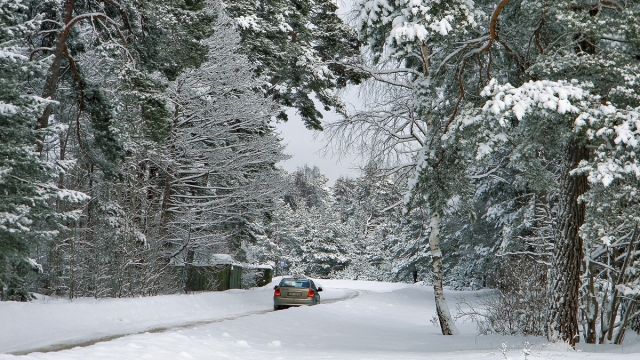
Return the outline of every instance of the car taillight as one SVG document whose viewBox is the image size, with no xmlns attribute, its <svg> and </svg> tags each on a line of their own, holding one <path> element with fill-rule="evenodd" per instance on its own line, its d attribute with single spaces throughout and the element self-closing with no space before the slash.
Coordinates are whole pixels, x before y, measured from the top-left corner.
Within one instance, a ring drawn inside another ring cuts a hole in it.
<svg viewBox="0 0 640 360">
<path fill-rule="evenodd" d="M 275 298 L 276 297 L 280 297 L 281 295 L 281 291 L 280 289 L 276 289 L 274 293 Z"/>
<path fill-rule="evenodd" d="M 314 290 L 310 289 L 309 288 L 308 297 L 309 298 L 313 298 L 315 297 L 315 293 Z"/>
</svg>

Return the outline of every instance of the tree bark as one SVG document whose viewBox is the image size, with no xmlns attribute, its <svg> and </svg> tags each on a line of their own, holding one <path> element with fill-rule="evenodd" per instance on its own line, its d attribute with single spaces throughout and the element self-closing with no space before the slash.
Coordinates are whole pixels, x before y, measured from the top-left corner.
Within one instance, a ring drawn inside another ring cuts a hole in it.
<svg viewBox="0 0 640 360">
<path fill-rule="evenodd" d="M 638 301 L 634 298 L 626 303 L 626 308 L 623 312 L 624 314 L 621 321 L 621 324 L 616 335 L 614 339 L 614 344 L 621 345 L 624 339 L 626 332 L 627 327 L 630 322 L 630 315 L 635 313 L 637 307 Z"/>
<path fill-rule="evenodd" d="M 585 301 L 586 301 L 585 308 L 586 327 L 585 342 L 595 344 L 597 340 L 597 321 L 599 310 L 595 290 L 595 277 L 592 268 L 587 268 L 588 273 L 587 278 L 588 283 L 586 289 L 587 292 Z M 587 266 L 591 266 L 588 263 Z"/>
<path fill-rule="evenodd" d="M 635 243 L 638 237 L 638 227 L 636 226 L 631 239 L 627 247 L 627 252 L 622 266 L 619 270 L 618 277 L 612 285 L 612 291 L 610 297 L 610 305 L 607 313 L 609 317 L 607 328 L 603 332 L 603 336 L 600 342 L 605 343 L 604 336 L 606 332 L 606 338 L 607 342 L 611 342 L 613 339 L 613 335 L 615 328 L 615 324 L 618 319 L 618 312 L 620 305 L 623 300 L 618 291 L 618 286 L 625 283 L 626 271 L 633 258 L 636 251 L 635 247 Z M 628 314 L 625 314 L 623 310 L 620 315 L 623 319 L 619 329 L 619 332 L 624 330 L 626 323 Z"/>
<path fill-rule="evenodd" d="M 583 260 L 583 241 L 579 234 L 579 230 L 585 220 L 585 205 L 578 199 L 587 191 L 588 185 L 586 175 L 573 176 L 569 173 L 578 166 L 580 161 L 588 159 L 588 149 L 574 137 L 567 147 L 565 165 L 562 176 L 561 211 L 559 221 L 559 228 L 554 249 L 554 256 L 552 266 L 552 278 L 550 291 L 549 312 L 547 327 L 547 339 L 554 341 L 561 340 L 575 346 L 579 339 L 578 316 L 580 302 L 579 293 L 581 282 L 581 267 Z"/>
<path fill-rule="evenodd" d="M 53 55 L 53 60 L 49 68 L 42 95 L 43 98 L 48 99 L 55 100 L 56 93 L 61 72 L 62 62 L 66 48 L 66 42 L 71 30 L 65 28 L 71 21 L 73 16 L 74 0 L 66 0 L 64 8 L 64 13 L 65 31 L 61 31 L 56 38 L 55 43 L 55 49 Z M 49 119 L 54 109 L 53 104 L 48 104 L 45 108 L 43 114 L 39 117 L 35 128 L 39 130 L 47 128 L 49 124 Z M 44 146 L 44 138 L 40 138 L 36 146 L 37 153 L 42 153 Z"/>
<path fill-rule="evenodd" d="M 443 335 L 455 335 L 457 331 L 455 324 L 452 318 L 444 295 L 443 284 L 443 272 L 442 253 L 440 247 L 440 239 L 439 234 L 441 217 L 439 213 L 435 213 L 431 215 L 430 224 L 430 229 L 429 242 L 431 253 L 434 278 L 434 289 L 436 309 L 441 329 Z"/>
</svg>

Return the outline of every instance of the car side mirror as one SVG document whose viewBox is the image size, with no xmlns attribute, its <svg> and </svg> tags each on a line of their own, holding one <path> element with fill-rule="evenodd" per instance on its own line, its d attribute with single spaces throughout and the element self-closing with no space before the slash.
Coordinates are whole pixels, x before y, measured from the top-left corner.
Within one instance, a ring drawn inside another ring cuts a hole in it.
<svg viewBox="0 0 640 360">
<path fill-rule="evenodd" d="M 275 285 L 277 286 L 274 286 L 274 290 L 277 290 L 279 287 L 279 285 Z"/>
<path fill-rule="evenodd" d="M 323 291 L 322 287 L 318 287 L 317 290 L 319 292 Z"/>
</svg>

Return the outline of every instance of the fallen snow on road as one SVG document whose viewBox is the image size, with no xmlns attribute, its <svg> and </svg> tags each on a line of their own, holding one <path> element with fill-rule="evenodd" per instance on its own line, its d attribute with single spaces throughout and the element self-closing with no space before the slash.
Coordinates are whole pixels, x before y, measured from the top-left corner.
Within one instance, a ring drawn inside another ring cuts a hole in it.
<svg viewBox="0 0 640 360">
<path fill-rule="evenodd" d="M 272 310 L 272 286 L 249 290 L 230 290 L 222 292 L 210 292 L 184 295 L 175 295 L 122 299 L 77 299 L 73 300 L 46 298 L 28 303 L 14 302 L 0 302 L 0 353 L 24 352 L 84 343 L 99 339 L 193 324 L 224 319 L 229 319 Z M 353 291 L 338 289 L 330 289 L 322 294 L 322 299 L 326 301 L 350 296 Z"/>
<path fill-rule="evenodd" d="M 511 359 L 629 360 L 638 358 L 640 350 L 636 337 L 625 347 L 596 347 L 586 351 L 576 352 L 564 346 L 546 344 L 543 339 L 495 336 L 477 336 L 474 325 L 460 320 L 461 336 L 440 336 L 438 325 L 430 321 L 435 314 L 432 289 L 416 285 L 334 280 L 319 280 L 324 289 L 322 300 L 351 298 L 347 300 L 274 312 L 268 311 L 271 307 L 272 287 L 251 290 L 119 300 L 48 301 L 25 304 L 10 303 L 0 304 L 0 351 L 9 352 L 50 345 L 61 342 L 134 332 L 156 327 L 215 319 L 233 318 L 243 314 L 257 313 L 249 316 L 156 333 L 143 333 L 58 352 L 34 353 L 24 356 L 0 355 L 0 360 L 52 359 L 152 359 L 156 360 L 193 359 L 323 359 L 327 360 L 384 359 L 432 359 L 436 360 Z M 448 299 L 452 306 L 464 298 L 468 301 L 475 295 L 469 292 L 449 292 Z M 524 348 L 530 349 L 525 357 Z M 352 298 L 355 290 L 359 296 Z"/>
</svg>

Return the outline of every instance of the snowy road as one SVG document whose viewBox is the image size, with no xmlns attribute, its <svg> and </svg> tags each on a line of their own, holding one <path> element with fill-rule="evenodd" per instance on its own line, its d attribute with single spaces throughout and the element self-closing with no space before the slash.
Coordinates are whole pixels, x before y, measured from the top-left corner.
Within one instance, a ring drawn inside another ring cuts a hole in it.
<svg viewBox="0 0 640 360">
<path fill-rule="evenodd" d="M 212 319 L 188 322 L 179 325 L 163 326 L 148 329 L 143 331 L 117 334 L 98 338 L 84 340 L 77 342 L 66 342 L 50 345 L 43 347 L 11 352 L 14 355 L 25 355 L 37 352 L 42 353 L 60 351 L 74 348 L 90 346 L 102 342 L 109 341 L 128 336 L 146 333 L 159 333 L 192 328 L 205 325 L 240 319 L 250 316 L 264 314 L 275 311 L 271 308 L 264 310 L 252 311 L 236 315 Z M 337 295 L 335 291 L 327 299 L 323 300 L 321 305 L 352 299 L 358 296 L 362 292 L 355 290 L 345 290 L 343 294 Z"/>
<path fill-rule="evenodd" d="M 187 328 L 210 323 L 232 320 L 273 311 L 272 302 L 273 284 L 267 287 L 248 290 L 231 290 L 223 292 L 208 292 L 185 295 L 174 295 L 127 299 L 76 299 L 72 301 L 61 299 L 45 299 L 28 303 L 8 302 L 0 303 L 0 353 L 25 354 L 36 351 L 48 352 L 61 350 L 76 346 L 87 346 L 95 343 L 146 332 L 155 333 L 163 332 L 173 329 Z M 352 298 L 358 293 L 354 290 L 333 288 L 322 293 L 322 302 L 327 303 Z"/>
<path fill-rule="evenodd" d="M 152 359 L 156 360 L 195 359 L 271 359 L 284 360 L 316 359 L 328 360 L 383 359 L 418 360 L 525 359 L 522 351 L 526 340 L 532 344 L 527 360 L 550 359 L 593 360 L 629 360 L 638 358 L 638 339 L 632 339 L 625 348 L 603 347 L 575 353 L 564 346 L 546 344 L 542 338 L 525 339 L 517 337 L 493 336 L 477 336 L 473 324 L 458 322 L 462 335 L 442 337 L 437 326 L 429 321 L 433 316 L 433 292 L 428 288 L 413 285 L 332 280 L 323 282 L 325 304 L 313 307 L 293 308 L 285 311 L 269 312 L 272 289 L 268 288 L 201 295 L 139 299 L 130 299 L 124 302 L 145 302 L 148 306 L 138 308 L 157 311 L 163 308 L 162 319 L 178 313 L 191 317 L 188 308 L 200 310 L 195 313 L 220 311 L 228 314 L 211 321 L 155 332 L 147 332 L 60 351 L 45 353 L 32 353 L 24 356 L 0 355 L 0 360 L 79 360 Z M 51 331 L 52 322 L 26 324 L 23 328 L 35 330 L 35 338 L 42 339 L 41 335 L 47 333 L 54 337 L 56 333 Z M 451 304 L 476 295 L 474 293 L 455 292 L 447 294 Z M 9 345 L 2 336 L 16 337 L 0 328 L 0 341 L 6 349 Z M 66 314 L 76 318 L 66 322 L 66 326 L 72 326 L 84 316 Z M 112 308 L 122 316 L 125 307 L 122 302 Z M 103 306 L 104 300 L 88 306 L 94 308 Z M 29 305 L 52 307 L 55 303 Z M 150 317 L 142 313 L 134 315 L 141 319 Z M 114 323 L 105 328 L 119 329 Z M 349 301 L 326 301 L 345 298 Z M 502 352 L 503 342 L 507 350 Z M 3 313 L 0 307 L 0 321 Z"/>
<path fill-rule="evenodd" d="M 174 331 L 182 329 L 186 329 L 202 325 L 226 321 L 234 320 L 249 316 L 267 313 L 274 310 L 260 310 L 262 311 L 251 312 L 243 314 L 210 320 L 205 320 L 187 323 L 183 325 L 179 325 L 167 327 L 152 328 L 148 330 L 134 333 L 127 333 L 86 340 L 74 343 L 65 343 L 55 344 L 40 348 L 36 348 L 13 352 L 10 354 L 17 355 L 24 355 L 37 352 L 45 353 L 65 350 L 80 347 L 85 347 L 93 345 L 97 343 L 109 341 L 128 336 L 145 333 L 158 333 L 170 331 Z"/>
</svg>

